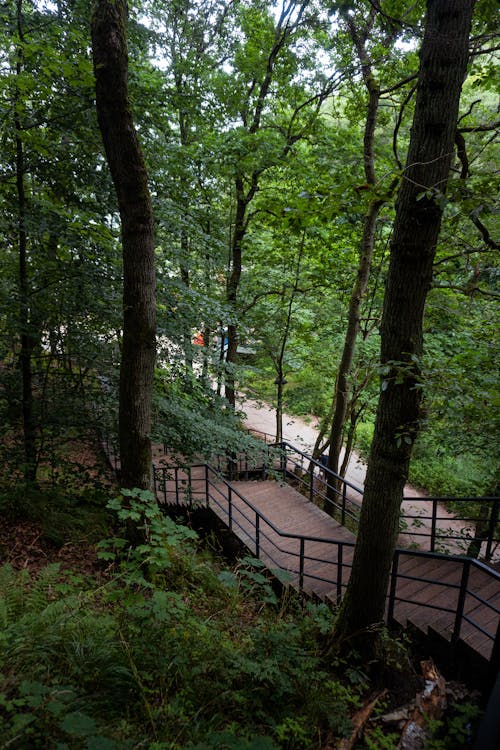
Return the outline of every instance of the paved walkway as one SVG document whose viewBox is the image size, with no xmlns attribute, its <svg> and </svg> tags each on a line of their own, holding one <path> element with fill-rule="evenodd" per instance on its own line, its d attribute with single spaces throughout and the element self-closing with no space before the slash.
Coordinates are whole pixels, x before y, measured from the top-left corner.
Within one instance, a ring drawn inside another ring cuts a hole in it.
<svg viewBox="0 0 500 750">
<path fill-rule="evenodd" d="M 293 417 L 287 414 L 283 414 L 283 440 L 288 442 L 307 453 L 311 455 L 319 430 L 319 422 L 315 417 L 308 419 L 297 417 Z M 266 403 L 240 397 L 238 407 L 246 414 L 245 423 L 248 428 L 260 431 L 274 436 L 276 432 L 276 422 L 275 411 Z M 353 453 L 347 470 L 346 479 L 357 486 L 363 487 L 366 470 L 366 466 L 357 454 Z"/>
</svg>

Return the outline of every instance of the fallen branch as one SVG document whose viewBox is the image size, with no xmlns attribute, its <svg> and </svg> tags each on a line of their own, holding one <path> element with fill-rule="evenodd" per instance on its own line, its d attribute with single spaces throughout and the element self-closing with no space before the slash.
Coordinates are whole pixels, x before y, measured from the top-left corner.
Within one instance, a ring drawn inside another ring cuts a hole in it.
<svg viewBox="0 0 500 750">
<path fill-rule="evenodd" d="M 384 689 L 376 694 L 357 711 L 352 718 L 353 729 L 350 737 L 341 739 L 339 743 L 336 746 L 336 750 L 353 750 L 353 749 L 372 713 L 376 706 L 377 702 L 387 694 L 387 689 Z"/>
</svg>

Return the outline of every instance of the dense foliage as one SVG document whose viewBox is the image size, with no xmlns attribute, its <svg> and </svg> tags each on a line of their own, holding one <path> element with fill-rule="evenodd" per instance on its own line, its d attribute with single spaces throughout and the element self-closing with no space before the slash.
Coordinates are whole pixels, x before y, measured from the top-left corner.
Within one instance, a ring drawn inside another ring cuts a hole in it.
<svg viewBox="0 0 500 750">
<path fill-rule="evenodd" d="M 419 3 L 408 9 L 391 0 L 378 15 L 368 3 L 353 3 L 349 15 L 319 1 L 285 4 L 280 9 L 252 0 L 234 3 L 186 1 L 166 4 L 150 1 L 129 5 L 130 87 L 134 116 L 147 160 L 155 214 L 158 303 L 158 366 L 181 400 L 169 407 L 169 423 L 178 434 L 187 420 L 195 422 L 214 382 L 219 390 L 248 387 L 282 407 L 328 419 L 347 318 L 347 306 L 357 272 L 365 215 L 373 201 L 380 201 L 367 294 L 361 299 L 359 335 L 351 375 L 346 430 L 369 434 L 378 389 L 378 333 L 392 219 L 394 190 L 407 147 L 424 7 Z M 100 144 L 94 108 L 94 86 L 89 49 L 89 3 L 25 1 L 2 5 L 0 92 L 2 145 L 0 194 L 3 262 L 0 287 L 1 353 L 4 365 L 2 418 L 10 432 L 2 456 L 26 476 L 37 475 L 42 465 L 59 460 L 60 446 L 71 430 L 88 423 L 89 404 L 114 397 L 121 342 L 120 255 L 117 206 Z M 436 492 L 495 492 L 494 459 L 498 389 L 493 373 L 498 344 L 494 323 L 497 312 L 498 192 L 494 5 L 485 0 L 477 4 L 469 75 L 464 86 L 452 183 L 444 202 L 446 222 L 437 253 L 434 286 L 427 308 L 425 380 L 426 416 L 413 470 L 416 482 Z M 375 146 L 370 158 L 377 182 L 366 182 L 366 118 L 373 91 L 377 85 Z M 95 385 L 95 373 L 111 385 L 103 395 Z M 193 345 L 195 332 L 204 346 Z M 167 432 L 159 420 L 155 431 Z M 472 471 L 461 471 L 468 460 Z"/>
<path fill-rule="evenodd" d="M 280 410 L 320 416 L 327 433 L 332 419 L 332 401 L 370 208 L 376 205 L 369 277 L 360 298 L 344 438 L 368 453 L 380 383 L 379 332 L 396 193 L 408 145 L 425 4 L 387 0 L 332 3 L 319 0 L 273 3 L 262 0 L 133 0 L 127 24 L 130 104 L 146 161 L 154 213 L 158 327 L 152 438 L 186 457 L 255 449 L 232 406 L 237 389 L 272 402 Z M 349 733 L 351 716 L 373 686 L 354 656 L 347 662 L 324 647 L 333 614 L 325 607 L 278 596 L 256 561 L 244 560 L 232 571 L 203 551 L 190 531 L 163 519 L 147 505 L 147 543 L 128 556 L 121 536 L 102 546 L 101 557 L 110 566 L 94 579 L 50 566 L 38 578 L 4 565 L 0 570 L 0 728 L 7 747 L 31 747 L 120 748 L 314 748 Z M 110 489 L 103 459 L 87 447 L 105 444 L 116 458 L 119 368 L 123 339 L 122 264 L 119 212 L 97 125 L 90 35 L 92 4 L 84 0 L 17 0 L 0 4 L 0 392 L 0 514 L 3 519 L 31 519 L 54 543 L 65 544 L 68 517 L 78 538 L 102 538 L 110 520 L 102 501 Z M 498 387 L 495 364 L 498 358 L 498 51 L 496 3 L 477 0 L 468 72 L 463 89 L 450 186 L 445 197 L 437 187 L 421 198 L 439 202 L 445 213 L 425 317 L 422 428 L 411 468 L 413 481 L 437 494 L 491 494 L 497 491 Z M 133 493 L 110 510 L 142 523 Z M 364 738 L 367 750 L 392 746 L 376 725 Z M 454 748 L 451 729 L 434 747 Z M 457 738 L 469 719 L 456 722 Z"/>
<path fill-rule="evenodd" d="M 402 644 L 386 638 L 383 673 L 378 666 L 370 677 L 354 652 L 346 659 L 325 646 L 325 635 L 332 626 L 333 612 L 326 604 L 306 603 L 271 579 L 258 560 L 243 557 L 231 569 L 212 545 L 203 544 L 193 531 L 162 516 L 151 496 L 139 491 L 109 502 L 109 510 L 117 514 L 116 535 L 99 543 L 102 566 L 91 575 L 56 563 L 43 567 L 38 575 L 6 565 L 0 568 L 0 725 L 4 746 L 15 749 L 56 747 L 112 750 L 147 747 L 151 750 L 313 750 L 352 734 L 352 717 L 389 671 L 402 677 L 393 680 L 394 690 L 379 702 L 376 716 L 411 697 L 418 684 Z M 471 732 L 470 720 L 478 715 L 477 707 L 468 704 L 449 714 L 451 732 L 442 721 L 434 726 L 435 748 L 459 748 Z M 376 720 L 365 733 L 364 748 L 395 748 L 397 734 Z M 147 528 L 147 543 L 130 554 L 121 533 L 130 514 Z M 71 528 L 70 508 L 65 523 Z"/>
</svg>

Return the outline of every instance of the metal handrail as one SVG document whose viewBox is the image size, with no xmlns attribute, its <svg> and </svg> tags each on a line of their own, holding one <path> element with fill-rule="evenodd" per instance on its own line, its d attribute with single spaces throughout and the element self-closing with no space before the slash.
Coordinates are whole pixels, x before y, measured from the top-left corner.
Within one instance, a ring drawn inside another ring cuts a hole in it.
<svg viewBox="0 0 500 750">
<path fill-rule="evenodd" d="M 402 504 L 400 516 L 401 534 L 408 534 L 415 539 L 427 541 L 429 551 L 436 552 L 438 546 L 458 542 L 465 544 L 485 545 L 484 556 L 486 560 L 491 559 L 494 546 L 500 545 L 500 498 L 489 496 L 477 498 L 447 497 L 402 497 L 402 503 L 417 505 L 423 503 L 431 503 L 431 513 L 426 515 L 408 511 Z M 356 531 L 359 523 L 360 508 L 363 496 L 363 489 L 331 470 L 322 463 L 289 443 L 285 441 L 274 445 L 286 454 L 286 458 L 281 467 L 281 474 L 284 481 L 291 480 L 310 501 L 322 506 L 339 520 L 342 526 L 348 524 L 350 529 Z M 453 514 L 453 518 L 439 507 L 452 502 L 457 504 L 476 503 L 491 506 L 485 518 Z M 450 528 L 443 529 L 439 522 L 462 522 L 467 525 L 461 533 Z M 473 533 L 474 527 L 478 523 L 487 528 L 487 532 L 479 535 Z M 429 523 L 429 529 L 419 529 L 415 522 Z M 289 464 L 302 470 L 302 475 L 290 468 Z M 339 499 L 332 500 L 332 494 Z M 307 462 L 307 469 L 303 468 Z"/>
<path fill-rule="evenodd" d="M 272 444 L 276 442 L 274 434 L 269 433 L 253 428 L 246 427 L 245 432 L 250 435 L 258 437 L 259 440 L 261 440 L 267 444 Z"/>
<path fill-rule="evenodd" d="M 299 486 L 310 501 L 324 507 L 332 515 L 339 518 L 341 525 L 345 526 L 347 521 L 351 522 L 349 527 L 357 528 L 361 503 L 364 490 L 327 468 L 322 462 L 315 459 L 286 441 L 273 445 L 282 452 L 284 457 L 281 468 L 281 472 L 284 481 L 292 479 L 294 484 Z M 337 500 L 332 499 L 332 495 L 338 498 Z M 294 468 L 290 470 L 290 462 Z M 308 468 L 303 468 L 306 463 Z M 294 457 L 299 455 L 299 459 Z M 340 484 L 341 489 L 337 489 Z"/>
<path fill-rule="evenodd" d="M 449 550 L 454 553 L 468 553 L 471 546 L 482 552 L 484 559 L 490 560 L 496 546 L 500 545 L 500 498 L 487 496 L 483 498 L 429 497 L 403 497 L 400 516 L 400 535 L 409 537 L 409 544 L 417 544 L 432 552 Z M 283 482 L 291 483 L 312 502 L 322 507 L 344 526 L 356 533 L 358 528 L 363 489 L 332 471 L 322 463 L 286 441 L 278 443 L 266 443 L 261 452 L 240 453 L 233 458 L 217 456 L 209 463 L 216 462 L 217 468 L 231 479 L 237 476 L 247 478 L 256 471 L 265 476 L 274 474 L 282 477 Z M 473 502 L 490 506 L 486 517 L 467 516 L 455 512 L 452 517 L 440 506 L 451 502 L 464 505 Z M 431 504 L 430 513 L 418 513 L 419 503 Z M 456 522 L 464 524 L 462 530 L 455 530 L 451 525 Z"/>
<path fill-rule="evenodd" d="M 211 473 L 217 477 L 217 484 L 208 479 L 208 485 L 215 487 L 219 490 L 221 484 L 228 489 L 226 500 L 231 507 L 233 512 L 227 511 L 228 518 L 232 518 L 232 527 L 237 526 L 243 534 L 249 536 L 247 530 L 234 519 L 234 496 L 238 497 L 242 504 L 254 514 L 255 522 L 252 526 L 255 530 L 254 551 L 259 557 L 262 536 L 270 543 L 276 551 L 283 553 L 290 557 L 299 559 L 299 569 L 290 571 L 299 575 L 299 589 L 303 590 L 304 577 L 319 581 L 336 585 L 337 589 L 342 588 L 341 577 L 342 568 L 337 562 L 338 575 L 335 581 L 312 574 L 304 572 L 304 564 L 306 560 L 313 562 L 327 562 L 325 559 L 305 554 L 305 542 L 322 543 L 339 547 L 349 547 L 354 548 L 354 542 L 346 542 L 342 540 L 299 534 L 283 531 L 230 483 L 212 467 L 206 464 L 205 469 L 208 477 Z M 299 553 L 281 547 L 262 530 L 262 524 L 266 524 L 280 539 L 298 540 L 300 549 Z M 210 493 L 207 499 L 207 506 L 211 501 L 222 510 L 224 510 L 219 501 Z M 239 513 L 252 525 L 252 518 L 247 516 L 238 508 Z M 342 567 L 351 567 L 348 564 Z M 266 557 L 270 552 L 266 551 Z"/>
<path fill-rule="evenodd" d="M 259 557 L 263 555 L 279 567 L 276 557 L 277 553 L 286 554 L 293 567 L 289 567 L 290 572 L 298 578 L 298 589 L 304 590 L 305 579 L 331 584 L 334 598 L 340 599 L 346 585 L 343 581 L 343 571 L 352 566 L 345 561 L 344 549 L 353 548 L 355 543 L 342 540 L 285 532 L 263 513 L 216 469 L 207 464 L 198 464 L 191 467 L 154 468 L 155 487 L 163 488 L 163 497 L 167 498 L 166 482 L 173 477 L 175 484 L 174 495 L 178 501 L 186 486 L 178 487 L 180 471 L 185 473 L 191 486 L 184 499 L 191 505 L 197 501 L 206 506 L 216 505 L 227 518 L 229 529 L 238 528 L 241 535 L 248 538 L 252 544 L 247 546 Z M 496 641 L 500 638 L 500 628 L 495 627 L 495 632 L 488 631 L 463 610 L 467 595 L 471 596 L 493 614 L 492 620 L 500 618 L 500 608 L 478 595 L 469 585 L 471 570 L 478 569 L 500 584 L 500 574 L 488 566 L 475 559 L 456 555 L 446 555 L 434 552 L 397 548 L 394 553 L 387 607 L 389 621 L 394 619 L 396 603 L 410 603 L 417 606 L 454 615 L 452 643 L 456 643 L 461 638 L 464 622 L 492 641 L 492 654 L 499 654 L 500 648 Z M 408 556 L 456 563 L 460 565 L 462 572 L 460 584 L 444 581 L 434 578 L 415 577 L 399 571 L 399 561 L 404 556 Z M 397 595 L 398 581 L 417 580 L 457 591 L 457 606 L 452 608 L 431 603 L 416 602 Z M 336 570 L 335 578 L 325 578 L 307 570 L 306 562 L 317 563 L 325 562 L 334 564 Z M 330 554 L 325 558 L 306 554 L 306 544 L 311 543 L 325 543 L 329 548 L 336 547 L 337 558 Z M 297 540 L 298 551 L 287 549 L 269 535 L 271 530 L 280 540 Z M 191 471 L 196 468 L 203 469 L 203 476 L 193 479 Z M 193 482 L 201 482 L 203 489 L 197 492 L 193 487 Z M 264 540 L 273 550 L 261 548 Z M 235 497 L 246 510 L 235 506 Z M 173 476 L 165 477 L 171 471 Z"/>
</svg>

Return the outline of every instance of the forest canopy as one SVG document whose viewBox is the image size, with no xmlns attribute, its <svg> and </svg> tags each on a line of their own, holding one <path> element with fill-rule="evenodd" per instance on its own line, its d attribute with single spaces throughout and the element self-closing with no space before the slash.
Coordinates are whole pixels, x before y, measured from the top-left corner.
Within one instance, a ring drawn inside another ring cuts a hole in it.
<svg viewBox="0 0 500 750">
<path fill-rule="evenodd" d="M 238 440 L 233 411 L 238 391 L 251 393 L 282 409 L 321 417 L 328 438 L 347 330 L 353 334 L 338 439 L 367 453 L 380 383 L 379 331 L 396 195 L 408 145 L 425 12 L 424 3 L 327 3 L 317 0 L 271 4 L 254 0 L 163 2 L 129 2 L 127 24 L 130 103 L 148 174 L 154 220 L 154 256 L 157 291 L 157 353 L 152 431 L 154 439 L 197 452 L 201 442 L 207 453 Z M 18 0 L 0 5 L 1 31 L 0 102 L 2 137 L 0 180 L 2 267 L 0 283 L 0 345 L 4 386 L 0 407 L 8 438 L 2 444 L 3 459 L 30 481 L 46 476 L 46 466 L 59 463 L 69 435 L 89 428 L 89 419 L 108 431 L 115 417 L 123 330 L 121 288 L 123 267 L 118 206 L 97 126 L 90 42 L 90 4 L 79 0 L 51 2 Z M 498 353 L 498 46 L 495 3 L 483 0 L 475 8 L 467 75 L 462 91 L 451 177 L 446 195 L 434 190 L 444 214 L 425 315 L 425 352 L 422 366 L 423 412 L 411 469 L 414 481 L 437 494 L 482 494 L 495 493 L 499 398 L 495 364 Z M 198 424 L 211 423 L 203 441 L 197 440 Z"/>
</svg>

